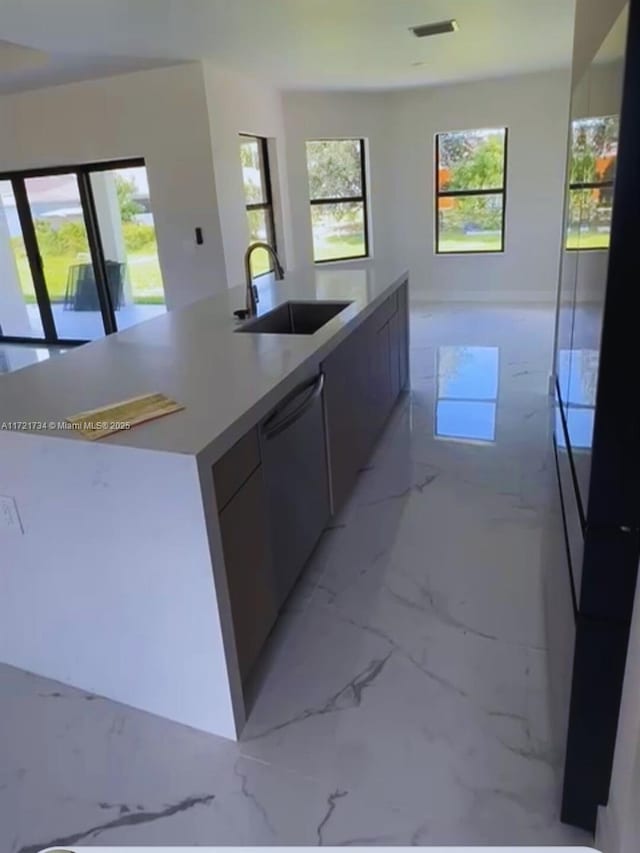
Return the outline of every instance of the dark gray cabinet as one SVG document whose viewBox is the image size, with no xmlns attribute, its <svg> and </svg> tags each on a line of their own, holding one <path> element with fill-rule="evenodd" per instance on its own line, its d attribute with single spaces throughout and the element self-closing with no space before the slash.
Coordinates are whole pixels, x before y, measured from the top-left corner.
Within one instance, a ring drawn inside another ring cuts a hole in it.
<svg viewBox="0 0 640 853">
<path fill-rule="evenodd" d="M 373 429 L 372 444 L 382 428 L 394 403 L 392 376 L 392 352 L 390 330 L 390 319 L 381 326 L 373 331 L 369 356 L 371 368 L 370 389 L 372 402 L 371 415 L 371 421 Z"/>
<path fill-rule="evenodd" d="M 325 398 L 333 503 L 334 512 L 340 508 L 351 492 L 361 468 L 365 465 L 398 396 L 408 383 L 408 307 L 407 284 L 405 283 L 385 300 L 363 324 L 328 356 L 322 366 L 325 377 Z"/>
<path fill-rule="evenodd" d="M 213 474 L 219 508 L 219 522 L 239 666 L 243 681 L 249 675 L 277 617 L 277 608 L 267 508 L 267 500 L 260 460 L 257 429 L 249 432 L 215 464 Z"/>
<path fill-rule="evenodd" d="M 248 432 L 214 465 L 213 473 L 223 551 L 239 666 L 243 680 L 247 679 L 276 620 L 279 611 L 322 532 L 330 513 L 328 479 L 330 473 L 334 512 L 351 493 L 360 469 L 365 465 L 400 392 L 408 383 L 408 331 L 407 286 L 405 282 L 326 358 L 319 373 L 289 395 L 263 423 Z M 323 422 L 322 394 L 326 416 Z"/>
<path fill-rule="evenodd" d="M 248 432 L 226 453 L 215 463 L 213 472 L 218 510 L 222 510 L 261 462 L 258 433 L 257 429 L 253 428 Z"/>
<path fill-rule="evenodd" d="M 408 386 L 409 378 L 409 314 L 408 287 L 406 283 L 398 290 L 398 300 L 397 311 L 394 323 L 395 327 L 392 333 L 392 340 L 396 342 L 396 346 L 398 369 L 399 391 L 403 390 Z"/>
<path fill-rule="evenodd" d="M 330 354 L 323 364 L 323 371 L 325 375 L 325 404 L 327 416 L 327 433 L 332 492 L 334 509 L 341 505 L 350 493 L 360 468 L 366 461 L 370 443 L 370 428 L 369 411 L 371 404 L 368 374 L 368 330 L 361 326 Z"/>
<path fill-rule="evenodd" d="M 322 396 L 325 379 L 322 374 L 317 374 L 294 389 L 260 425 L 260 443 L 267 498 L 274 569 L 276 601 L 278 607 L 282 606 L 293 588 L 304 566 L 322 533 L 330 516 L 330 500 Z"/>
</svg>

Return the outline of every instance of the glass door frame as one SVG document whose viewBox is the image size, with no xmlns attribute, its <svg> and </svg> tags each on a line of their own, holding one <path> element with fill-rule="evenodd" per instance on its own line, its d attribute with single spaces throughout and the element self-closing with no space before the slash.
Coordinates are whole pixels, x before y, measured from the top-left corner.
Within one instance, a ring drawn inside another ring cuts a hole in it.
<svg viewBox="0 0 640 853">
<path fill-rule="evenodd" d="M 137 157 L 77 165 L 28 169 L 17 172 L 0 172 L 0 181 L 10 181 L 13 191 L 19 220 L 43 328 L 43 336 L 13 336 L 0 334 L 0 343 L 17 343 L 73 346 L 87 343 L 86 339 L 68 339 L 58 335 L 44 272 L 44 268 L 25 182 L 27 178 L 61 175 L 74 175 L 77 180 L 81 206 L 95 278 L 100 311 L 106 336 L 117 331 L 116 315 L 108 285 L 107 270 L 91 180 L 92 173 L 123 168 L 145 167 L 144 158 Z"/>
<path fill-rule="evenodd" d="M 245 202 L 247 214 L 253 211 L 263 211 L 265 216 L 266 239 L 277 253 L 278 248 L 274 209 L 274 204 L 271 177 L 268 138 L 247 133 L 240 133 L 241 145 L 243 141 L 257 142 L 259 155 L 261 180 L 264 191 L 263 201 L 257 202 Z M 269 268 L 265 273 L 261 273 L 253 277 L 258 278 L 262 275 L 270 275 L 274 273 L 273 259 L 269 257 Z"/>
</svg>

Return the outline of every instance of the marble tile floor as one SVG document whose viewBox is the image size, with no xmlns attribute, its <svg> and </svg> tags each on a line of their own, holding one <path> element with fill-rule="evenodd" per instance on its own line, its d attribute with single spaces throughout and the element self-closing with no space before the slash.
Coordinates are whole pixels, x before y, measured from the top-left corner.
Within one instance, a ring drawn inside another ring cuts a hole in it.
<svg viewBox="0 0 640 853">
<path fill-rule="evenodd" d="M 412 390 L 400 404 L 347 506 L 330 524 L 278 623 L 262 662 L 256 699 L 240 744 L 231 743 L 5 666 L 0 669 L 0 850 L 30 853 L 49 845 L 271 845 L 591 844 L 589 837 L 558 822 L 557 757 L 551 744 L 540 563 L 544 505 L 552 477 L 548 453 L 548 376 L 553 325 L 552 307 L 422 305 L 412 307 Z"/>
<path fill-rule="evenodd" d="M 44 345 L 39 346 L 35 346 L 24 344 L 0 344 L 0 374 L 12 372 L 39 362 L 46 360 L 52 356 L 64 354 L 67 350 L 62 347 L 56 347 Z"/>
<path fill-rule="evenodd" d="M 99 310 L 87 310 L 79 311 L 67 309 L 62 302 L 54 302 L 51 306 L 58 336 L 62 339 L 73 340 L 93 340 L 103 337 L 105 333 L 102 316 Z M 116 327 L 121 330 L 165 313 L 167 309 L 165 304 L 142 304 L 130 303 L 116 309 Z M 37 335 L 42 328 L 37 305 L 29 305 L 27 309 L 29 316 L 31 327 Z"/>
</svg>

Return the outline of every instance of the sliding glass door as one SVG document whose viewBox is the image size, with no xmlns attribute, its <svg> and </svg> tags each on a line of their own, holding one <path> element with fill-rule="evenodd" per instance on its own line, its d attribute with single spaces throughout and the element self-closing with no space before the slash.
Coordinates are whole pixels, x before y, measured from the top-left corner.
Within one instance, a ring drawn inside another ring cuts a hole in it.
<svg viewBox="0 0 640 853">
<path fill-rule="evenodd" d="M 15 196 L 12 184 L 9 180 L 0 180 L 0 337 L 30 338 L 43 339 L 45 335 L 30 267 Z"/>
<path fill-rule="evenodd" d="M 166 310 L 152 210 L 144 161 L 137 160 L 0 176 L 0 340 L 38 340 L 52 343 L 89 341 L 145 320 Z"/>
<path fill-rule="evenodd" d="M 106 332 L 96 273 L 92 259 L 77 173 L 65 173 L 26 178 L 24 184 L 32 218 L 41 270 L 58 338 L 64 340 L 93 340 L 103 336 Z"/>
<path fill-rule="evenodd" d="M 142 165 L 94 170 L 89 175 L 91 191 L 95 206 L 96 220 L 106 267 L 107 282 L 117 326 L 120 330 L 166 311 L 163 283 L 159 261 L 154 221 L 150 200 L 146 168 Z"/>
</svg>

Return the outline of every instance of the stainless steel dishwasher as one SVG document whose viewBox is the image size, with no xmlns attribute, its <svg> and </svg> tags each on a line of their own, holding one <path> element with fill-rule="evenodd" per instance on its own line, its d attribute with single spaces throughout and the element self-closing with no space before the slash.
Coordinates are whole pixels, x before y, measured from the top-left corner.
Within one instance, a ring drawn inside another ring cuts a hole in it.
<svg viewBox="0 0 640 853">
<path fill-rule="evenodd" d="M 268 500 L 277 602 L 281 606 L 294 585 L 322 532 L 330 515 L 330 504 L 323 404 L 324 375 L 320 373 L 293 390 L 261 424 L 260 435 L 263 469 Z"/>
</svg>

